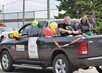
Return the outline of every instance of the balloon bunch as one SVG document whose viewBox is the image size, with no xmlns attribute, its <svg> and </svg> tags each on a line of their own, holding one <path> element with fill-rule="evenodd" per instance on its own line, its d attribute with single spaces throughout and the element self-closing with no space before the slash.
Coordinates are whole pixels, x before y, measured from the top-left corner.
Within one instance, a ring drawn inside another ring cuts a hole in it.
<svg viewBox="0 0 102 73">
<path fill-rule="evenodd" d="M 32 26 L 38 26 L 40 28 L 44 27 L 41 25 L 43 24 L 38 23 L 38 21 L 34 20 L 33 22 L 32 20 L 32 24 L 31 22 Z"/>
<path fill-rule="evenodd" d="M 17 31 L 13 31 L 12 33 L 8 34 L 9 38 L 15 38 L 19 37 L 19 32 Z"/>
<path fill-rule="evenodd" d="M 50 27 L 45 27 L 43 30 L 44 35 L 46 36 L 50 36 L 51 34 L 51 36 L 56 34 L 56 30 L 58 27 L 57 23 L 53 22 L 48 26 Z"/>
</svg>

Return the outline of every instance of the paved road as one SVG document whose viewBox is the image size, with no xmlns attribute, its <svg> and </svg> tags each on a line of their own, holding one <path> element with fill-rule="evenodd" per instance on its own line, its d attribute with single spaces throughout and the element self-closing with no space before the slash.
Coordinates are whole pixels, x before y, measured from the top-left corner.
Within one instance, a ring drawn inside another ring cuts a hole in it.
<svg viewBox="0 0 102 73">
<path fill-rule="evenodd" d="M 32 69 L 22 68 L 18 68 L 16 69 L 11 73 L 53 73 L 53 71 L 51 70 L 38 70 Z M 98 73 L 95 68 L 91 68 L 93 69 L 84 70 L 80 69 L 80 72 L 83 73 Z M 3 72 L 1 68 L 1 65 L 0 68 L 0 73 L 5 73 L 7 72 Z M 9 71 L 9 73 L 10 73 L 10 72 Z"/>
<path fill-rule="evenodd" d="M 92 69 L 84 70 L 80 69 L 80 72 L 83 73 L 98 73 L 96 69 L 96 68 L 93 67 Z"/>
<path fill-rule="evenodd" d="M 8 72 L 10 73 L 53 73 L 53 71 L 51 70 L 38 70 L 25 68 L 18 68 L 16 69 L 12 72 Z M 7 73 L 7 72 L 3 72 L 1 68 L 0 69 L 0 73 Z"/>
</svg>

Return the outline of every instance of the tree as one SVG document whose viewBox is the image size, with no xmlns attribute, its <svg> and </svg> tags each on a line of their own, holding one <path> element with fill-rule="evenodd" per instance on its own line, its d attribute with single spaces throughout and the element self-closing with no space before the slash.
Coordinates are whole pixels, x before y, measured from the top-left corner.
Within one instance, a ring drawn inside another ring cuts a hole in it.
<svg viewBox="0 0 102 73">
<path fill-rule="evenodd" d="M 58 6 L 57 7 L 59 11 L 59 12 L 63 10 L 66 11 L 65 14 L 63 14 L 59 13 L 57 17 L 56 15 L 55 18 L 62 18 L 66 15 L 68 15 L 72 18 L 80 18 L 84 15 L 87 15 L 89 18 L 92 14 L 92 9 L 96 10 L 95 11 L 96 23 L 94 30 L 94 32 L 99 33 L 99 32 L 102 33 L 102 32 L 99 31 L 102 31 L 102 27 L 100 27 L 102 23 L 102 0 L 56 0 L 60 2 L 60 5 Z M 98 31 L 96 31 L 96 30 L 98 26 Z"/>
</svg>

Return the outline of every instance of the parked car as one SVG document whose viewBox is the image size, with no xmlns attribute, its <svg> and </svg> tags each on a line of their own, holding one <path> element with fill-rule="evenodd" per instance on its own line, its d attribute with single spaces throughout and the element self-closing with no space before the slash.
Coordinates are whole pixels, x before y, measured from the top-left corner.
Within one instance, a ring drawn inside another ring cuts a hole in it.
<svg viewBox="0 0 102 73">
<path fill-rule="evenodd" d="M 14 30 L 12 28 L 8 27 L 0 27 L 0 42 L 6 39 L 7 37 L 8 39 L 8 34 L 12 32 Z"/>
<path fill-rule="evenodd" d="M 0 44 L 0 54 L 1 64 L 3 71 L 8 72 L 13 71 L 16 66 L 23 67 L 36 68 L 40 67 L 38 68 L 44 69 L 48 67 L 53 67 L 54 73 L 72 73 L 73 67 L 81 68 L 85 68 L 91 66 L 97 66 L 97 67 L 101 72 L 99 73 L 102 73 L 102 69 L 99 67 L 102 66 L 102 35 L 98 35 L 86 37 L 85 38 L 77 37 L 61 37 L 58 32 L 58 35 L 52 37 L 61 45 L 74 42 L 76 43 L 70 44 L 69 45 L 69 46 L 64 47 L 60 48 L 56 45 L 54 40 L 53 39 L 49 37 L 50 38 L 45 37 L 43 33 L 43 29 L 49 25 L 48 22 L 50 21 L 39 21 L 40 24 L 43 24 L 43 28 L 37 28 L 37 26 L 32 26 L 31 23 L 24 25 L 19 31 L 20 34 L 25 35 L 25 32 L 24 32 L 26 28 L 29 28 L 28 35 L 29 36 L 21 39 L 17 38 L 13 38 L 11 39 L 9 38 L 4 41 Z M 55 21 L 55 22 L 60 23 L 59 21 Z M 75 42 L 75 41 L 73 41 L 77 39 L 79 39 Z"/>
</svg>

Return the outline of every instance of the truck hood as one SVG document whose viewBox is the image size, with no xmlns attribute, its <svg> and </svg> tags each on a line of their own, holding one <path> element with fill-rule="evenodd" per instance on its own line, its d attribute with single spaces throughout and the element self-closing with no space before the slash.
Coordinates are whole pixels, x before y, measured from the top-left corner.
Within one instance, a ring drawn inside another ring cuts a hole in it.
<svg viewBox="0 0 102 73">
<path fill-rule="evenodd" d="M 8 32 L 2 32 L 2 34 L 8 34 L 14 32 L 12 31 Z"/>
</svg>

